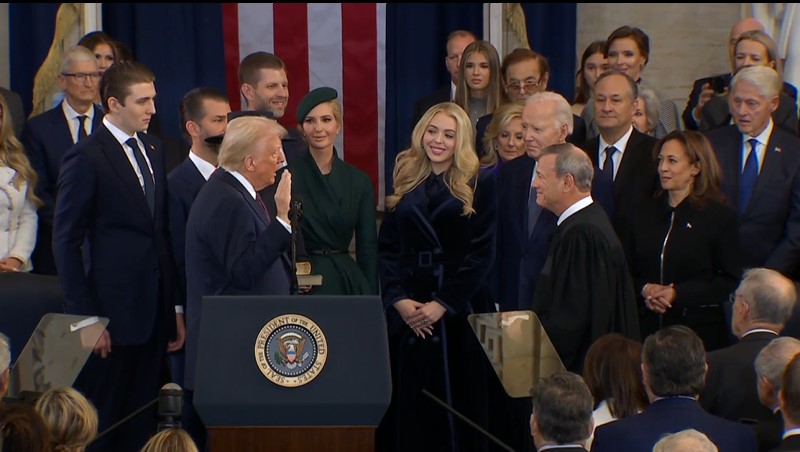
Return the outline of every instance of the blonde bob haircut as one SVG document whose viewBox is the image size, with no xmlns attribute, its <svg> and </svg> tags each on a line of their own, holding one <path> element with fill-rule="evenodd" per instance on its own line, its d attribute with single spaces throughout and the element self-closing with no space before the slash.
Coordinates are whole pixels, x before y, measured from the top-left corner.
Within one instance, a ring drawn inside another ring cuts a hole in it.
<svg viewBox="0 0 800 452">
<path fill-rule="evenodd" d="M 468 216 L 475 213 L 472 203 L 480 165 L 475 148 L 473 127 L 468 114 L 457 104 L 450 102 L 444 102 L 432 106 L 422 117 L 413 129 L 411 140 L 411 147 L 399 153 L 396 159 L 393 175 L 394 194 L 386 196 L 386 207 L 392 211 L 405 194 L 413 190 L 429 176 L 432 170 L 431 164 L 422 144 L 424 136 L 434 116 L 441 113 L 456 120 L 456 144 L 451 166 L 446 170 L 443 179 L 451 194 L 463 203 L 462 215 Z"/>
<path fill-rule="evenodd" d="M 96 409 L 86 397 L 76 390 L 70 387 L 50 388 L 38 398 L 35 405 L 35 409 L 42 417 L 50 433 L 50 444 L 53 451 L 64 452 L 82 451 L 96 436 L 98 429 L 98 417 Z"/>
<path fill-rule="evenodd" d="M 274 120 L 256 116 L 244 116 L 232 120 L 228 124 L 219 152 L 219 165 L 227 171 L 236 171 L 240 170 L 246 157 L 258 153 L 261 145 L 265 140 L 276 137 L 283 139 L 287 133 L 286 129 Z"/>
</svg>

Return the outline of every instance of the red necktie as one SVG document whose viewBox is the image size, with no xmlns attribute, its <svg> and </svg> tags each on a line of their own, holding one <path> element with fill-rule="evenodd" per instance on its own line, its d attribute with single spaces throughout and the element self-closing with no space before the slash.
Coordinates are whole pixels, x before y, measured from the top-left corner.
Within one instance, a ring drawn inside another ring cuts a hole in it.
<svg viewBox="0 0 800 452">
<path fill-rule="evenodd" d="M 269 224 L 271 221 L 270 215 L 266 206 L 261 196 L 257 191 L 256 194 L 256 200 L 259 205 L 263 210 L 267 218 Z"/>
</svg>

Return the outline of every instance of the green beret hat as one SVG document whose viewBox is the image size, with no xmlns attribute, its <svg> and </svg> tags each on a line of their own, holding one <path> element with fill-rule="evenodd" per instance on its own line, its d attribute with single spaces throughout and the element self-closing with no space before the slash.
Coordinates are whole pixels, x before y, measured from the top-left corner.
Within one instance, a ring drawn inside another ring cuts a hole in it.
<svg viewBox="0 0 800 452">
<path fill-rule="evenodd" d="M 313 90 L 306 94 L 299 103 L 297 110 L 297 117 L 298 123 L 302 123 L 311 110 L 321 103 L 336 99 L 339 95 L 335 89 L 328 87 L 321 87 Z"/>
</svg>

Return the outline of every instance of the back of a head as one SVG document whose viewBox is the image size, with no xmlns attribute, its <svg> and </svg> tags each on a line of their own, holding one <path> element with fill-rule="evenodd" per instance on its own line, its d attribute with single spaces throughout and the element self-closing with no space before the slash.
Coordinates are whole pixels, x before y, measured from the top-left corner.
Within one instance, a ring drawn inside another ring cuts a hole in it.
<svg viewBox="0 0 800 452">
<path fill-rule="evenodd" d="M 688 429 L 665 436 L 654 445 L 652 452 L 718 452 L 718 448 L 706 435 L 699 431 L 694 429 Z"/>
<path fill-rule="evenodd" d="M 785 419 L 791 423 L 793 428 L 800 427 L 800 355 L 795 355 L 786 366 L 782 378 L 780 397 L 780 407 Z M 791 427 L 786 424 L 787 431 Z"/>
<path fill-rule="evenodd" d="M 703 343 L 694 331 L 684 325 L 673 325 L 664 328 L 649 336 L 644 343 L 642 358 L 645 373 L 644 378 L 646 385 L 656 397 L 683 396 L 696 397 L 704 387 L 707 368 L 705 352 Z"/>
<path fill-rule="evenodd" d="M 186 431 L 180 428 L 169 428 L 161 431 L 149 439 L 140 452 L 198 452 L 198 449 L 191 437 Z"/>
<path fill-rule="evenodd" d="M 94 439 L 98 430 L 98 416 L 95 408 L 89 400 L 76 390 L 70 387 L 53 388 L 42 394 L 36 402 L 35 407 L 36 411 L 40 413 L 50 432 L 50 443 L 55 451 L 79 449 L 86 446 Z"/>
<path fill-rule="evenodd" d="M 583 377 L 594 398 L 595 406 L 604 400 L 608 401 L 610 412 L 617 419 L 637 414 L 648 405 L 648 399 L 642 382 L 641 367 L 642 345 L 638 342 L 630 339 L 618 333 L 611 333 L 600 337 L 591 345 L 586 354 L 583 372 Z"/>
<path fill-rule="evenodd" d="M 794 283 L 777 271 L 765 268 L 753 268 L 746 271 L 736 292 L 749 306 L 752 323 L 775 325 L 782 329 L 791 316 L 795 309 L 797 293 Z"/>
<path fill-rule="evenodd" d="M 754 362 L 754 367 L 759 386 L 758 394 L 760 402 L 771 409 L 775 408 L 779 403 L 778 394 L 782 387 L 782 378 L 787 365 L 800 351 L 800 340 L 792 337 L 777 337 L 769 342 L 758 354 Z"/>
<path fill-rule="evenodd" d="M 48 429 L 40 415 L 29 405 L 21 403 L 1 403 L 0 408 L 0 452 L 50 452 L 51 448 L 48 442 Z"/>
<path fill-rule="evenodd" d="M 543 440 L 552 441 L 560 444 L 574 442 L 581 442 L 587 439 L 591 433 L 593 407 L 592 396 L 587 386 L 579 375 L 566 371 L 555 373 L 539 381 L 532 394 L 533 407 L 536 430 Z"/>
</svg>

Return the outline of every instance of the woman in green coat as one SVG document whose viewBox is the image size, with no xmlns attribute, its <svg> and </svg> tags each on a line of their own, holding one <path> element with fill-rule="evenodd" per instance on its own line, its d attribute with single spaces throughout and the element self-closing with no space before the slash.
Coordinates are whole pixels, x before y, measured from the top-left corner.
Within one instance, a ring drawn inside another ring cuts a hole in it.
<svg viewBox="0 0 800 452">
<path fill-rule="evenodd" d="M 336 90 L 325 87 L 312 90 L 300 102 L 297 113 L 298 127 L 308 146 L 309 152 L 292 164 L 289 169 L 292 174 L 294 196 L 302 200 L 303 206 L 301 223 L 306 249 L 312 264 L 312 273 L 322 275 L 322 285 L 313 287 L 310 294 L 349 295 L 363 295 L 378 294 L 376 203 L 372 183 L 364 171 L 340 159 L 334 147 L 335 140 L 342 128 L 342 111 Z M 355 236 L 355 260 L 349 252 L 350 244 Z"/>
</svg>

